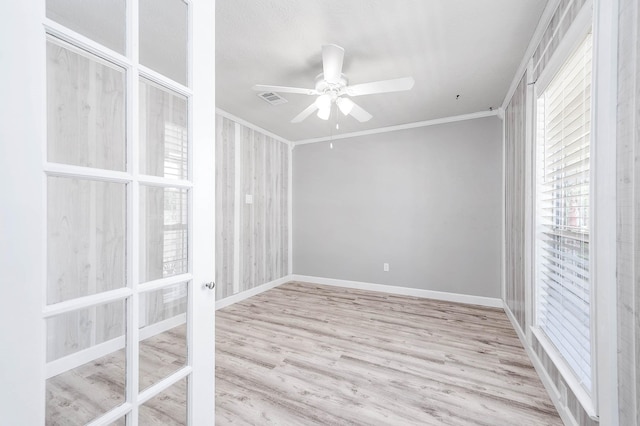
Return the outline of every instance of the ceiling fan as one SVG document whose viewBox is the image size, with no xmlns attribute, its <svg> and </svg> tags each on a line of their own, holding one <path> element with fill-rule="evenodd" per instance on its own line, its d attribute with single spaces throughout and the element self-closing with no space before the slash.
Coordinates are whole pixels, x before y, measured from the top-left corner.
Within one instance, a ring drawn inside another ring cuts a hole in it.
<svg viewBox="0 0 640 426">
<path fill-rule="evenodd" d="M 350 115 L 362 123 L 371 119 L 372 115 L 352 101 L 350 97 L 390 92 L 410 90 L 414 84 L 414 78 L 408 77 L 378 81 L 349 86 L 346 76 L 342 72 L 344 53 L 344 49 L 334 44 L 322 45 L 323 72 L 317 76 L 314 89 L 267 85 L 254 85 L 252 90 L 300 94 L 318 96 L 316 100 L 298 115 L 291 120 L 292 123 L 297 123 L 302 121 L 317 110 L 317 116 L 324 120 L 329 120 L 333 102 L 344 115 Z"/>
</svg>

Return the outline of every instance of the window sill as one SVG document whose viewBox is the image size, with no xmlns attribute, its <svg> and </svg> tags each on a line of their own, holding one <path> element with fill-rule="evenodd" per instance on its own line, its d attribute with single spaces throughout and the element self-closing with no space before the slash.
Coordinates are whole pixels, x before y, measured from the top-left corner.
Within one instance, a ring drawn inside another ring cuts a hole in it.
<svg viewBox="0 0 640 426">
<path fill-rule="evenodd" d="M 534 325 L 530 329 L 558 371 L 560 375 L 587 414 L 594 420 L 598 421 L 598 414 L 593 400 L 590 394 L 584 387 L 563 358 L 559 351 L 542 330 Z"/>
</svg>

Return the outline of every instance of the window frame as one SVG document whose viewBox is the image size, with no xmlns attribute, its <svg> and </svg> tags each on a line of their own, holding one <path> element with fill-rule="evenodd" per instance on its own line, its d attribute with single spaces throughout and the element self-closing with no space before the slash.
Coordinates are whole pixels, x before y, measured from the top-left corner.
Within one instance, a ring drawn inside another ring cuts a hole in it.
<svg viewBox="0 0 640 426">
<path fill-rule="evenodd" d="M 530 331 L 548 355 L 564 380 L 587 413 L 592 417 L 597 418 L 598 384 L 598 361 L 596 308 L 597 300 L 597 285 L 595 265 L 597 239 L 592 237 L 596 232 L 596 205 L 598 201 L 594 190 L 596 169 L 594 158 L 594 151 L 596 130 L 595 121 L 596 62 L 597 64 L 595 33 L 593 38 L 591 120 L 590 158 L 589 219 L 590 250 L 589 259 L 590 311 L 591 391 L 586 390 L 564 357 L 539 326 L 537 313 L 539 294 L 538 284 L 537 211 L 538 206 L 537 191 L 537 125 L 538 115 L 537 102 L 567 61 L 582 43 L 587 35 L 594 30 L 592 3 L 587 2 L 576 17 L 572 25 L 561 41 L 555 52 L 533 85 L 532 94 L 530 119 L 533 124 L 530 129 L 531 201 L 529 213 L 532 218 L 528 232 L 532 256 L 530 270 L 532 295 L 530 308 L 532 320 Z"/>
</svg>

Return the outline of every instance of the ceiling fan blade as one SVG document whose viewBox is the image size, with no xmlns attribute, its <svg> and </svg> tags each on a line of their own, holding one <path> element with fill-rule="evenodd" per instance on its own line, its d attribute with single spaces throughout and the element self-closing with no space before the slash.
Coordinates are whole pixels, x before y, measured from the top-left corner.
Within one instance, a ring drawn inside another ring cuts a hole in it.
<svg viewBox="0 0 640 426">
<path fill-rule="evenodd" d="M 412 77 L 406 77 L 402 78 L 385 80 L 348 86 L 345 88 L 346 92 L 349 96 L 358 96 L 372 94 L 409 90 L 413 87 L 415 82 Z"/>
<path fill-rule="evenodd" d="M 310 95 L 317 95 L 320 93 L 313 89 L 300 88 L 292 87 L 280 86 L 266 85 L 262 85 L 258 84 L 253 86 L 252 89 L 256 91 L 267 92 L 271 92 L 292 93 Z"/>
<path fill-rule="evenodd" d="M 349 113 L 352 116 L 356 119 L 361 122 L 365 122 L 370 120 L 372 117 L 372 115 L 358 105 L 354 103 Z"/>
<path fill-rule="evenodd" d="M 334 44 L 322 45 L 323 70 L 324 80 L 330 83 L 339 83 L 342 72 L 344 53 L 344 49 L 341 47 Z"/>
<path fill-rule="evenodd" d="M 305 119 L 318 109 L 318 108 L 315 101 L 299 114 L 291 120 L 291 123 L 298 123 L 304 120 Z"/>
</svg>

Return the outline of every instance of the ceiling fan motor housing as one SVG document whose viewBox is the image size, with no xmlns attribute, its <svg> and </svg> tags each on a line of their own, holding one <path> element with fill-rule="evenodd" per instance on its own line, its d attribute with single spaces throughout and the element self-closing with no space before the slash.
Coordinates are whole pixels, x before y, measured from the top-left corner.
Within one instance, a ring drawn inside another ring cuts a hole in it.
<svg viewBox="0 0 640 426">
<path fill-rule="evenodd" d="M 348 85 L 348 80 L 343 73 L 340 78 L 337 82 L 333 83 L 327 82 L 324 78 L 324 74 L 320 73 L 315 80 L 315 89 L 321 94 L 329 94 L 332 96 L 332 100 L 335 100 L 337 97 L 346 93 L 345 87 Z"/>
</svg>

